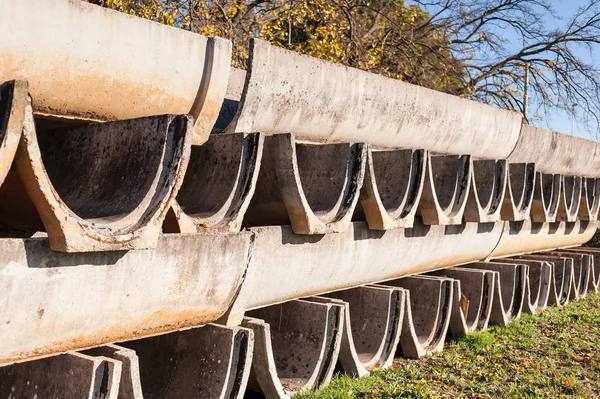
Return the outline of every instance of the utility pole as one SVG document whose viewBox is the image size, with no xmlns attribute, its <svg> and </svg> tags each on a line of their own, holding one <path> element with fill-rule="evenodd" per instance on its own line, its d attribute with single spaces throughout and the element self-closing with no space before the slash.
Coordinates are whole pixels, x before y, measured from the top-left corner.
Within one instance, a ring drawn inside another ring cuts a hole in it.
<svg viewBox="0 0 600 399">
<path fill-rule="evenodd" d="M 527 62 L 525 62 L 525 75 L 524 84 L 523 105 L 523 117 L 526 123 L 528 123 L 528 96 L 529 80 L 529 76 L 530 64 L 527 60 Z"/>
</svg>

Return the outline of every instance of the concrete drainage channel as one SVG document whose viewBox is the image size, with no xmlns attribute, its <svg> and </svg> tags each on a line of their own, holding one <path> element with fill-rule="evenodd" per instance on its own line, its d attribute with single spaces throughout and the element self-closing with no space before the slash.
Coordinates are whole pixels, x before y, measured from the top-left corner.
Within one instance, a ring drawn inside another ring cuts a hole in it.
<svg viewBox="0 0 600 399">
<path fill-rule="evenodd" d="M 192 34 L 87 4 L 65 0 L 0 0 L 0 107 L 0 397 L 143 398 L 284 398 L 326 385 L 336 369 L 358 378 L 391 365 L 396 356 L 419 358 L 442 350 L 445 341 L 554 306 L 562 306 L 600 289 L 600 250 L 579 247 L 596 233 L 600 198 L 600 146 L 596 143 L 521 124 L 521 115 L 287 51 L 258 40 L 251 41 L 247 71 L 230 69 L 231 42 Z M 63 22 L 60 29 L 46 29 L 48 20 Z"/>
<path fill-rule="evenodd" d="M 477 262 L 416 277 L 408 277 L 265 307 L 247 312 L 239 328 L 216 324 L 74 352 L 0 368 L 0 395 L 17 397 L 42 396 L 129 398 L 200 397 L 220 398 L 253 397 L 285 398 L 307 389 L 317 389 L 329 381 L 336 367 L 353 376 L 366 376 L 372 369 L 390 367 L 394 358 L 400 356 L 417 358 L 443 349 L 444 341 L 476 331 L 481 331 L 494 324 L 503 325 L 519 318 L 522 312 L 534 313 L 548 306 L 553 281 L 564 281 L 564 266 L 554 267 L 565 260 L 570 270 L 579 256 L 574 250 L 553 261 L 524 261 L 518 256 L 491 263 Z M 585 254 L 585 274 L 598 275 L 598 267 L 592 255 Z M 588 291 L 598 292 L 598 285 L 583 286 L 575 301 Z M 572 273 L 561 295 L 568 299 L 573 283 Z M 551 257 L 549 252 L 539 257 Z"/>
</svg>

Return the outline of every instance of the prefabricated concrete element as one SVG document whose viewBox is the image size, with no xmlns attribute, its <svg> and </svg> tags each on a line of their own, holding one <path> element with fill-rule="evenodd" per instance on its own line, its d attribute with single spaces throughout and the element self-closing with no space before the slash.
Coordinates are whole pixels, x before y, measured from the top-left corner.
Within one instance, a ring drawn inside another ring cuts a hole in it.
<svg viewBox="0 0 600 399">
<path fill-rule="evenodd" d="M 87 350 L 83 353 L 92 356 L 101 356 L 121 362 L 122 368 L 121 376 L 118 391 L 118 399 L 143 399 L 143 394 L 140 377 L 139 360 L 135 351 L 115 344 L 108 345 Z"/>
<path fill-rule="evenodd" d="M 466 155 L 460 156 L 429 154 L 424 186 L 420 202 L 418 207 L 417 214 L 422 217 L 424 223 L 432 225 L 458 225 L 462 223 L 465 209 L 470 190 L 473 164 L 470 156 Z"/>
<path fill-rule="evenodd" d="M 1 0 L 2 12 L 0 16 L 0 59 L 2 66 L 0 81 L 15 79 L 28 80 L 35 113 L 43 116 L 109 121 L 163 114 L 191 114 L 195 121 L 193 143 L 199 145 L 206 141 L 217 118 L 227 88 L 231 56 L 231 41 L 219 38 L 210 38 L 83 2 L 66 0 Z"/>
<path fill-rule="evenodd" d="M 590 267 L 588 287 L 588 292 L 598 292 L 600 289 L 600 251 L 598 248 L 588 247 L 579 247 L 577 248 L 571 248 L 567 250 L 563 251 L 564 253 L 583 254 L 589 255 Z"/>
<path fill-rule="evenodd" d="M 557 220 L 557 216 L 562 193 L 561 192 L 561 184 L 562 176 L 557 174 L 546 174 L 539 172 L 537 172 L 533 199 L 530 214 L 532 221 L 537 223 L 554 222 Z"/>
<path fill-rule="evenodd" d="M 22 133 L 26 110 L 28 103 L 28 84 L 24 81 L 15 81 L 13 80 L 0 84 L 0 185 L 3 183 L 9 171 L 14 159 Z"/>
<path fill-rule="evenodd" d="M 555 273 L 557 273 L 559 278 L 562 276 L 562 278 L 568 277 L 565 282 L 570 286 L 570 293 L 569 298 L 572 300 L 578 300 L 587 296 L 587 289 L 589 281 L 590 266 L 589 261 L 589 257 L 584 257 L 579 255 L 548 253 L 542 254 L 533 254 L 523 255 L 522 258 L 529 259 L 543 260 L 551 262 L 555 265 Z M 572 268 L 572 272 L 564 271 Z"/>
<path fill-rule="evenodd" d="M 238 325 L 246 310 L 266 306 L 299 298 L 331 292 L 471 262 L 484 258 L 490 254 L 499 241 L 503 223 L 480 224 L 470 223 L 459 226 L 425 226 L 417 218 L 413 229 L 399 229 L 383 231 L 370 230 L 365 222 L 354 222 L 346 232 L 319 236 L 304 236 L 294 234 L 290 226 L 259 227 L 250 229 L 256 235 L 245 281 L 224 322 Z"/>
<path fill-rule="evenodd" d="M 486 330 L 488 325 L 491 314 L 494 296 L 495 282 L 495 274 L 487 270 L 481 270 L 459 267 L 440 270 L 432 273 L 432 275 L 450 278 L 453 280 L 453 297 L 449 328 L 450 335 L 454 338 L 458 338 L 472 332 Z"/>
<path fill-rule="evenodd" d="M 345 373 L 359 377 L 367 375 L 375 368 L 380 369 L 391 367 L 400 337 L 405 308 L 405 291 L 394 287 L 374 286 L 364 286 L 346 290 L 339 291 L 327 294 L 327 298 L 322 298 L 340 303 L 345 307 L 345 318 L 339 360 Z"/>
<path fill-rule="evenodd" d="M 590 178 L 584 177 L 583 182 L 581 200 L 578 217 L 582 220 L 589 220 L 594 221 L 598 219 L 598 211 L 600 208 L 600 179 Z"/>
<path fill-rule="evenodd" d="M 538 171 L 545 174 L 558 174 L 570 176 L 600 177 L 600 170 L 598 166 L 600 159 L 597 158 L 598 146 L 596 142 L 575 137 L 528 125 L 523 125 L 518 141 L 513 151 L 508 158 L 508 162 L 534 162 Z"/>
<path fill-rule="evenodd" d="M 506 325 L 520 317 L 526 300 L 526 292 L 527 272 L 528 266 L 523 264 L 507 263 L 497 262 L 478 262 L 468 265 L 467 267 L 492 271 L 495 275 L 495 282 L 494 294 L 489 322 L 493 324 L 502 325 Z"/>
<path fill-rule="evenodd" d="M 527 279 L 525 285 L 525 299 L 523 312 L 529 314 L 534 314 L 547 308 L 551 294 L 557 299 L 557 290 L 555 286 L 553 267 L 553 263 L 540 260 L 533 260 L 520 258 L 518 259 L 508 259 L 492 260 L 492 262 L 523 264 L 527 266 Z"/>
<path fill-rule="evenodd" d="M 237 327 L 226 327 L 214 324 L 209 324 L 203 327 L 122 343 L 122 345 L 135 351 L 139 359 L 139 371 L 144 398 L 217 398 L 222 399 L 243 398 L 250 372 L 252 362 L 254 341 L 253 331 L 245 328 Z"/>
<path fill-rule="evenodd" d="M 536 177 L 535 166 L 533 163 L 508 163 L 508 181 L 503 202 L 501 208 L 501 216 L 502 220 L 513 221 L 521 221 L 529 219 L 533 200 Z"/>
<path fill-rule="evenodd" d="M 370 229 L 379 230 L 385 230 L 399 228 L 409 228 L 413 226 L 416 213 L 423 189 L 428 161 L 428 153 L 423 150 L 402 150 L 376 151 L 369 147 L 364 181 L 360 195 L 360 205 L 356 209 L 355 213 L 368 222 Z"/>
<path fill-rule="evenodd" d="M 497 246 L 488 257 L 488 259 L 505 257 L 523 254 L 533 252 L 545 251 L 563 248 L 578 246 L 590 240 L 596 231 L 597 221 L 585 221 L 579 220 L 573 223 L 564 222 L 548 223 L 536 223 L 529 220 L 517 222 L 506 222 L 502 236 Z"/>
<path fill-rule="evenodd" d="M 193 327 L 214 321 L 226 311 L 238 291 L 246 268 L 252 233 L 207 234 L 160 236 L 157 249 L 149 250 L 73 254 L 51 252 L 46 238 L 0 239 L 0 290 L 3 294 L 0 301 L 0 365 L 42 357 L 70 350 L 83 349 Z"/>
<path fill-rule="evenodd" d="M 561 306 L 567 305 L 570 299 L 576 300 L 577 290 L 575 286 L 574 272 L 574 264 L 572 258 L 551 257 L 530 254 L 526 255 L 520 256 L 518 258 L 513 260 L 519 262 L 528 260 L 547 261 L 552 267 L 553 276 L 550 291 L 551 291 L 548 303 L 548 305 Z"/>
<path fill-rule="evenodd" d="M 260 168 L 263 149 L 263 137 L 259 134 L 232 133 L 234 134 L 213 134 L 203 146 L 192 146 L 190 159 L 182 186 L 178 193 L 176 202 L 174 201 L 164 223 L 164 231 L 170 233 L 192 233 L 206 231 L 239 231 L 246 211 L 253 195 Z"/>
<path fill-rule="evenodd" d="M 555 256 L 573 258 L 574 272 L 574 281 L 579 299 L 583 298 L 587 295 L 588 289 L 590 286 L 590 280 L 594 280 L 593 273 L 594 275 L 593 264 L 593 257 L 589 254 L 585 254 L 566 251 L 555 251 L 548 253 Z"/>
<path fill-rule="evenodd" d="M 403 288 L 406 292 L 404 317 L 398 349 L 398 353 L 407 358 L 418 358 L 442 351 L 449 326 L 452 312 L 453 290 L 453 283 L 451 279 L 429 276 L 414 276 L 385 282 L 383 285 Z"/>
<path fill-rule="evenodd" d="M 213 128 L 212 133 L 220 133 L 225 130 L 236 114 L 244 86 L 246 77 L 246 71 L 232 67 L 230 71 L 225 98 L 223 102 L 217 119 Z"/>
<path fill-rule="evenodd" d="M 556 220 L 560 221 L 573 222 L 577 220 L 579 213 L 579 208 L 581 205 L 583 192 L 582 194 L 583 177 L 578 176 L 561 176 L 561 191 Z M 586 220 L 590 220 L 589 216 Z"/>
<path fill-rule="evenodd" d="M 486 159 L 504 159 L 509 155 L 518 139 L 522 117 L 516 113 L 449 95 L 345 66 L 324 61 L 273 46 L 264 41 L 252 38 L 246 82 L 236 117 L 228 127 L 228 131 L 247 132 L 262 132 L 268 135 L 287 132 L 295 134 L 299 139 L 327 143 L 364 142 L 372 144 L 377 148 L 400 149 L 413 149 L 422 148 L 440 153 L 467 154 Z"/>
<path fill-rule="evenodd" d="M 105 251 L 154 248 L 166 214 L 180 187 L 188 161 L 191 145 L 192 120 L 187 116 L 167 115 L 104 123 L 96 123 L 74 128 L 63 128 L 37 135 L 30 104 L 24 119 L 23 136 L 15 160 L 15 164 L 0 191 L 0 223 L 5 227 L 18 230 L 47 230 L 51 249 L 64 252 Z"/>
<path fill-rule="evenodd" d="M 348 228 L 358 200 L 365 173 L 367 149 L 364 144 L 329 144 L 325 145 L 297 143 L 291 133 L 265 137 L 263 158 L 255 192 L 245 217 L 245 223 L 251 226 L 291 224 L 295 234 L 321 234 L 344 231 Z"/>
<path fill-rule="evenodd" d="M 471 175 L 472 179 L 464 214 L 465 221 L 470 222 L 480 222 L 484 223 L 493 222 L 500 220 L 502 206 L 506 193 L 506 189 L 508 177 L 508 163 L 504 160 L 473 160 L 473 170 Z"/>
<path fill-rule="evenodd" d="M 99 356 L 90 356 L 74 352 L 69 352 L 57 356 L 35 361 L 17 364 L 5 367 L 0 367 L 0 397 L 5 398 L 80 398 L 95 399 L 99 398 L 116 399 L 119 392 L 119 384 L 121 377 L 121 361 Z"/>
<path fill-rule="evenodd" d="M 276 398 L 288 398 L 301 391 L 317 389 L 327 384 L 330 380 L 337 362 L 342 336 L 344 307 L 336 304 L 297 300 L 252 311 L 244 318 L 242 325 L 254 331 L 255 341 L 255 350 L 252 364 L 251 377 L 247 389 L 262 392 L 267 399 Z"/>
</svg>

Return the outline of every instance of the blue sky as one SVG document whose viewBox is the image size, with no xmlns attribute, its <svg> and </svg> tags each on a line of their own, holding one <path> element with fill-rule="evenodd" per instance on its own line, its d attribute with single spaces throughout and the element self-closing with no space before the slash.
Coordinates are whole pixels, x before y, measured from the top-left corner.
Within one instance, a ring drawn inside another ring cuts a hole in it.
<svg viewBox="0 0 600 399">
<path fill-rule="evenodd" d="M 598 132 L 591 132 L 587 131 L 585 126 L 574 121 L 570 116 L 556 109 L 556 113 L 548 120 L 534 123 L 534 124 L 563 133 L 571 134 L 573 130 L 573 135 L 589 139 L 597 140 Z M 586 0 L 553 0 L 552 3 L 558 17 L 562 17 L 563 21 L 553 19 L 549 17 L 549 27 L 559 27 L 566 22 L 564 19 L 568 19 L 576 10 L 586 4 Z M 588 51 L 579 50 L 579 53 L 584 60 L 593 62 L 596 56 L 590 57 Z"/>
<path fill-rule="evenodd" d="M 569 134 L 588 139 L 596 140 L 600 140 L 600 132 L 590 132 L 584 124 L 578 122 L 568 114 L 557 109 L 548 113 L 551 115 L 543 116 L 541 120 L 534 120 L 531 117 L 536 108 L 535 99 L 530 99 L 530 118 L 532 124 L 541 127 L 554 130 L 562 133 Z M 547 26 L 549 30 L 556 28 L 561 28 L 576 11 L 580 7 L 584 6 L 587 2 L 586 0 L 549 0 L 549 3 L 554 7 L 555 15 L 547 15 Z M 515 49 L 520 48 L 521 44 L 517 35 L 513 32 L 507 31 L 505 35 L 511 44 L 514 43 Z M 576 49 L 575 52 L 579 54 L 584 61 L 593 62 L 597 57 L 590 55 L 588 51 L 583 49 Z M 595 52 L 599 55 L 598 59 L 600 59 L 600 48 Z"/>
</svg>

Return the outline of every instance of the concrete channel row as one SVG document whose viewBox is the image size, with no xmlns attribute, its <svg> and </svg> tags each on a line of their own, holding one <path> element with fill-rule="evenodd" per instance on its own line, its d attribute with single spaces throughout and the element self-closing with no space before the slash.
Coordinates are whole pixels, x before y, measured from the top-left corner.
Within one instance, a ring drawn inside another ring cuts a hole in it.
<svg viewBox="0 0 600 399">
<path fill-rule="evenodd" d="M 428 225 L 459 225 L 465 222 L 521 221 L 530 218 L 536 222 L 596 220 L 599 206 L 600 149 L 598 143 L 524 125 L 519 114 L 287 51 L 253 38 L 247 72 L 230 68 L 231 42 L 207 37 L 153 23 L 82 2 L 41 0 L 2 1 L 1 78 L 3 85 L 3 114 L 0 203 L 0 223 L 8 230 L 47 231 L 52 249 L 67 252 L 143 249 L 155 247 L 164 222 L 166 232 L 239 231 L 242 226 L 291 224 L 296 234 L 321 234 L 347 231 L 352 220 L 366 220 L 372 230 L 383 230 L 412 226 L 417 215 Z"/>
<path fill-rule="evenodd" d="M 390 365 L 395 356 L 418 357 L 442 350 L 445 339 L 516 320 L 522 312 L 533 313 L 550 305 L 561 306 L 600 288 L 600 252 L 578 248 L 596 233 L 600 198 L 600 144 L 523 124 L 519 114 L 290 52 L 253 38 L 246 72 L 230 68 L 231 43 L 225 39 L 204 37 L 74 0 L 0 0 L 0 397 L 142 398 L 237 398 L 260 394 L 273 399 L 326 385 L 337 366 L 355 377 Z"/>
<path fill-rule="evenodd" d="M 390 367 L 396 356 L 417 358 L 442 351 L 445 340 L 484 330 L 490 325 L 507 325 L 525 313 L 534 314 L 550 306 L 561 306 L 600 290 L 600 250 L 578 248 L 471 263 L 434 272 L 285 302 L 247 312 L 238 327 L 212 323 L 202 327 L 75 352 L 71 351 L 44 359 L 0 368 L 0 396 L 9 397 L 135 398 L 241 398 L 245 397 L 288 398 L 299 392 L 318 388 L 327 384 L 336 369 L 357 377 L 368 375 L 372 370 Z"/>
</svg>

